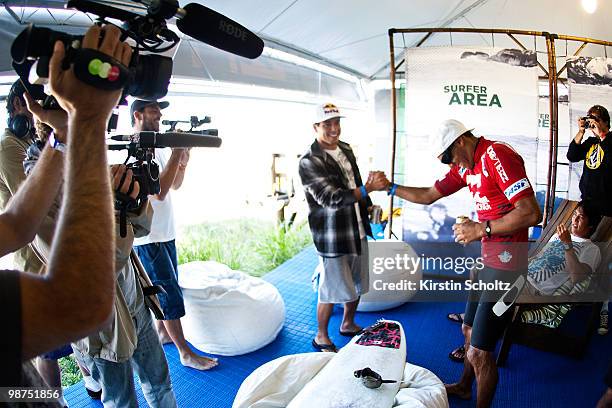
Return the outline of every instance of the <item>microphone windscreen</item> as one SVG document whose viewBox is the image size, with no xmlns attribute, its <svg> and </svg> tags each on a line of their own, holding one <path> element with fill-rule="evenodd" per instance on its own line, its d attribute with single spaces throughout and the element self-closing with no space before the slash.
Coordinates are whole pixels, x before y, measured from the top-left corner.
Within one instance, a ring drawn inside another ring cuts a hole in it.
<svg viewBox="0 0 612 408">
<path fill-rule="evenodd" d="M 155 147 L 208 147 L 219 148 L 222 142 L 222 139 L 218 137 L 201 135 L 181 132 L 167 132 L 165 133 L 157 133 L 155 136 Z"/>
<path fill-rule="evenodd" d="M 246 58 L 255 59 L 263 52 L 264 42 L 258 36 L 238 23 L 209 8 L 197 3 L 189 3 L 183 9 L 185 12 L 185 16 L 177 20 L 177 26 L 181 31 L 197 40 L 201 41 L 220 49 Z"/>
</svg>

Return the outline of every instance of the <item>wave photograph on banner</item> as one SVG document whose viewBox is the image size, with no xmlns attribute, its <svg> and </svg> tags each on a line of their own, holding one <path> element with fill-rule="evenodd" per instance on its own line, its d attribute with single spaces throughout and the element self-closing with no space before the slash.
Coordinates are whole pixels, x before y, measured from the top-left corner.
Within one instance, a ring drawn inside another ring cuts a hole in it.
<svg viewBox="0 0 612 408">
<path fill-rule="evenodd" d="M 612 108 L 612 58 L 596 57 L 571 57 L 566 60 L 569 89 L 570 111 L 570 124 L 572 138 L 579 131 L 578 119 L 586 115 L 589 108 L 594 105 L 603 105 L 609 112 Z M 574 200 L 580 200 L 579 182 L 582 174 L 582 162 L 570 163 L 570 177 L 568 198 Z M 596 137 L 590 129 L 585 132 L 585 137 Z"/>
<path fill-rule="evenodd" d="M 537 57 L 535 52 L 527 50 L 453 46 L 447 47 L 410 48 L 405 51 L 406 81 L 405 102 L 405 163 L 404 171 L 406 184 L 416 186 L 430 186 L 448 171 L 448 166 L 441 164 L 432 150 L 429 141 L 430 136 L 435 133 L 440 123 L 447 119 L 458 119 L 469 129 L 475 128 L 472 134 L 508 144 L 523 157 L 530 182 L 535 186 L 537 173 L 546 172 L 546 162 L 538 160 L 538 128 L 539 110 Z M 402 227 L 404 240 L 408 242 L 454 242 L 451 227 L 457 215 L 476 219 L 475 200 L 466 188 L 450 197 L 441 199 L 432 207 L 404 202 Z"/>
</svg>

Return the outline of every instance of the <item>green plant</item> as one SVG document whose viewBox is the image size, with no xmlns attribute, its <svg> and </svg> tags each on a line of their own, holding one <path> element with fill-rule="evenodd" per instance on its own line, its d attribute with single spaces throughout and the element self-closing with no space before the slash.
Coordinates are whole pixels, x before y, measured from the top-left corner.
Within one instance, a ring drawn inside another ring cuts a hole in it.
<svg viewBox="0 0 612 408">
<path fill-rule="evenodd" d="M 199 224 L 185 228 L 184 234 L 178 242 L 178 249 L 179 263 L 195 261 L 213 260 L 228 265 L 231 269 L 240 270 L 255 276 L 262 276 L 295 255 L 301 250 L 312 242 L 309 230 L 305 223 L 285 227 L 250 219 L 229 220 L 230 221 Z"/>
<path fill-rule="evenodd" d="M 61 381 L 62 387 L 68 387 L 77 383 L 81 381 L 82 375 L 80 370 L 72 354 L 69 356 L 65 357 L 58 360 L 59 365 L 61 370 Z"/>
</svg>

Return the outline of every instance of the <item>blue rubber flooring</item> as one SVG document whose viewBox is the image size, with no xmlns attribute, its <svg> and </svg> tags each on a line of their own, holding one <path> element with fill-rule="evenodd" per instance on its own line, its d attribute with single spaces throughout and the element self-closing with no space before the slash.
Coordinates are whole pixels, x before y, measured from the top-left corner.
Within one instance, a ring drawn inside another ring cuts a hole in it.
<svg viewBox="0 0 612 408">
<path fill-rule="evenodd" d="M 317 300 L 310 283 L 310 276 L 318 262 L 314 247 L 310 247 L 265 276 L 266 280 L 275 285 L 283 296 L 287 311 L 285 326 L 275 341 L 258 351 L 237 357 L 221 357 L 219 366 L 210 372 L 202 372 L 182 367 L 174 345 L 165 346 L 175 393 L 179 407 L 216 408 L 231 407 L 234 396 L 245 378 L 260 365 L 283 355 L 312 351 L 310 343 L 316 332 L 315 312 Z M 593 407 L 605 389 L 603 378 L 612 355 L 612 335 L 602 336 L 594 335 L 586 356 L 579 360 L 539 351 L 513 344 L 506 366 L 499 369 L 499 383 L 493 406 L 498 408 Z M 409 362 L 429 369 L 446 382 L 456 381 L 461 374 L 462 365 L 448 360 L 447 353 L 462 342 L 460 326 L 447 320 L 446 313 L 464 310 L 464 303 L 409 303 L 388 311 L 357 314 L 357 322 L 365 327 L 381 317 L 401 321 L 406 333 Z M 86 393 L 83 384 L 79 383 L 67 389 L 64 394 L 71 407 L 102 407 L 101 403 L 92 401 Z M 336 333 L 343 313 L 336 307 L 330 323 L 330 332 L 335 343 L 340 347 L 350 340 Z M 476 402 L 450 399 L 451 407 L 474 407 Z M 147 406 L 137 383 L 139 406 Z"/>
</svg>

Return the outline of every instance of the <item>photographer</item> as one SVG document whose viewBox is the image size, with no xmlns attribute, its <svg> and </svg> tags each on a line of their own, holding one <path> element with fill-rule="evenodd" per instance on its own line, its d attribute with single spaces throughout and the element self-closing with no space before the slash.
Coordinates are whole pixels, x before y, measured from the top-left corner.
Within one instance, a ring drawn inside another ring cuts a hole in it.
<svg viewBox="0 0 612 408">
<path fill-rule="evenodd" d="M 218 364 L 216 359 L 198 355 L 190 348 L 185 339 L 180 319 L 185 313 L 182 291 L 178 283 L 178 262 L 175 241 L 176 235 L 170 189 L 177 190 L 181 186 L 189 159 L 189 149 L 175 148 L 171 149 L 155 149 L 155 156 L 160 166 L 160 193 L 149 198 L 154 211 L 150 234 L 135 241 L 135 249 L 153 284 L 162 286 L 166 292 L 158 295 L 165 319 L 157 322 L 157 330 L 162 344 L 173 342 L 178 349 L 181 363 L 185 366 L 200 370 L 207 370 L 214 367 Z M 162 115 L 160 111 L 168 106 L 168 102 L 134 100 L 131 105 L 130 111 L 132 124 L 134 131 L 159 131 L 159 122 Z"/>
<path fill-rule="evenodd" d="M 610 131 L 610 116 L 606 108 L 600 105 L 594 105 L 588 110 L 586 118 L 578 118 L 579 130 L 569 146 L 567 153 L 567 159 L 571 162 L 578 162 L 584 160 L 583 170 L 579 185 L 582 199 L 592 201 L 601 215 L 612 216 L 612 169 L 612 153 Z M 590 131 L 591 135 L 587 135 L 587 129 Z M 592 135 L 596 137 L 587 137 Z"/>
<path fill-rule="evenodd" d="M 4 386 L 24 386 L 41 383 L 29 364 L 20 365 L 26 360 L 89 334 L 106 324 L 113 306 L 113 276 L 109 272 L 113 266 L 112 198 L 107 164 L 104 131 L 110 113 L 120 97 L 120 91 L 101 91 L 76 79 L 72 67 L 65 71 L 61 66 L 65 53 L 64 44 L 56 42 L 49 65 L 49 76 L 52 93 L 68 114 L 68 126 L 65 135 L 59 128 L 54 138 L 59 142 L 45 148 L 34 171 L 11 200 L 4 213 L 0 214 L 0 254 L 4 255 L 21 247 L 31 241 L 58 192 L 62 178 L 63 155 L 66 155 L 64 197 L 46 275 L 41 276 L 13 271 L 0 271 L 0 307 L 7 312 L 5 316 L 6 337 L 0 356 L 4 364 L 0 374 L 0 384 Z M 119 32 L 116 28 L 92 26 L 83 39 L 82 46 L 113 56 L 125 64 L 130 60 L 131 47 L 119 41 Z M 97 239 L 87 239 L 93 230 Z"/>
</svg>

